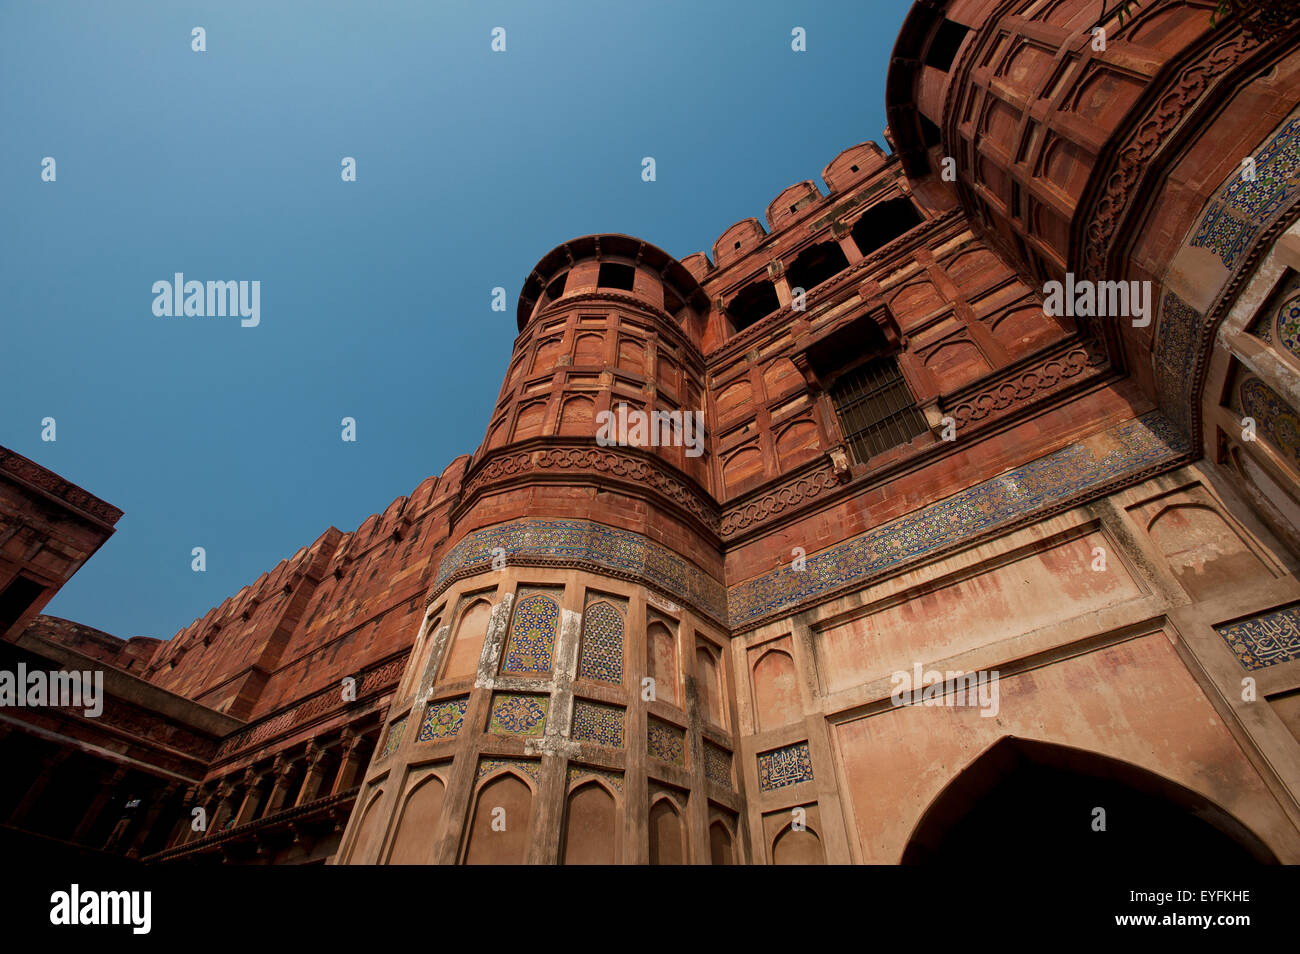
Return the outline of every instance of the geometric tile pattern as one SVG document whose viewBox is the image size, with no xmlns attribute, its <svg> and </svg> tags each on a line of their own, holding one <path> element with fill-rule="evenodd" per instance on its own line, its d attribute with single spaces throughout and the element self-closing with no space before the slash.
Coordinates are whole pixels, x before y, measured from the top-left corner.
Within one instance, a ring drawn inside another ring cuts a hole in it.
<svg viewBox="0 0 1300 954">
<path fill-rule="evenodd" d="M 1272 332 L 1273 324 L 1271 315 L 1261 314 L 1255 320 L 1247 330 L 1249 334 L 1253 335 L 1270 344 L 1274 341 Z"/>
<path fill-rule="evenodd" d="M 730 753 L 718 746 L 706 741 L 704 747 L 705 774 L 707 779 L 731 788 L 733 784 L 732 777 L 732 757 Z"/>
<path fill-rule="evenodd" d="M 1300 358 L 1300 274 L 1288 268 L 1283 280 L 1247 328 L 1248 333 L 1274 346 L 1281 352 L 1287 352 L 1291 358 Z"/>
<path fill-rule="evenodd" d="M 386 758 L 400 747 L 406 724 L 408 718 L 404 717 L 390 724 L 380 759 Z"/>
<path fill-rule="evenodd" d="M 778 788 L 813 780 L 813 771 L 808 743 L 805 741 L 758 755 L 758 771 L 760 790 L 770 791 Z"/>
<path fill-rule="evenodd" d="M 555 601 L 546 596 L 534 595 L 520 600 L 516 605 L 502 668 L 503 673 L 522 675 L 550 674 L 552 670 L 552 653 L 559 620 L 559 607 Z"/>
<path fill-rule="evenodd" d="M 476 779 L 480 780 L 500 768 L 508 768 L 526 776 L 536 782 L 540 781 L 540 763 L 536 760 L 489 757 L 481 757 L 479 762 Z"/>
<path fill-rule="evenodd" d="M 1205 320 L 1201 314 L 1172 292 L 1166 292 L 1160 308 L 1156 336 L 1156 394 L 1161 408 L 1185 435 L 1190 432 L 1193 377 L 1190 371 L 1194 367 L 1200 344 L 1200 336 Z"/>
<path fill-rule="evenodd" d="M 573 719 L 571 736 L 573 740 L 591 742 L 613 747 L 621 748 L 624 744 L 624 711 L 621 707 L 602 704 L 577 698 L 574 703 Z"/>
<path fill-rule="evenodd" d="M 1187 440 L 1157 411 L 1113 428 L 1106 436 L 1110 450 L 1100 458 L 1083 444 L 1071 445 L 914 512 L 881 527 L 806 558 L 805 568 L 795 571 L 793 562 L 731 587 L 729 594 L 729 618 L 733 628 L 768 614 L 790 610 L 805 601 L 998 526 L 1046 506 L 1064 502 L 1093 486 L 1168 460 L 1185 451 Z"/>
<path fill-rule="evenodd" d="M 1276 325 L 1278 340 L 1282 347 L 1294 357 L 1300 357 L 1300 293 L 1286 299 L 1279 308 L 1276 317 Z M 1300 286 L 1300 276 L 1292 281 L 1292 286 Z"/>
<path fill-rule="evenodd" d="M 456 738 L 463 723 L 468 703 L 468 697 L 430 703 L 424 720 L 417 735 L 417 742 Z"/>
<path fill-rule="evenodd" d="M 669 763 L 681 766 L 685 765 L 685 731 L 680 728 L 652 717 L 648 720 L 647 733 L 647 750 L 650 755 Z"/>
<path fill-rule="evenodd" d="M 1255 420 L 1258 433 L 1266 438 L 1270 444 L 1283 453 L 1291 464 L 1300 469 L 1300 418 L 1283 398 L 1257 378 L 1247 377 L 1240 387 L 1240 403 L 1241 411 Z"/>
<path fill-rule="evenodd" d="M 1215 627 L 1246 670 L 1257 670 L 1300 658 L 1300 606 L 1293 606 L 1247 620 Z"/>
<path fill-rule="evenodd" d="M 623 793 L 623 774 L 590 768 L 586 766 L 570 764 L 568 768 L 567 777 L 569 787 L 572 788 L 575 782 L 590 778 L 598 778 L 608 783 L 616 792 Z"/>
<path fill-rule="evenodd" d="M 543 735 L 545 726 L 545 720 L 549 705 L 549 697 L 544 695 L 499 694 L 493 697 L 491 711 L 489 731 L 496 734 L 533 737 Z"/>
<path fill-rule="evenodd" d="M 1221 288 L 1230 287 L 1262 236 L 1278 224 L 1300 190 L 1300 113 L 1285 121 L 1264 147 L 1251 156 L 1256 171 L 1252 182 L 1242 178 L 1243 167 L 1236 165 L 1205 206 L 1205 213 L 1187 240 L 1187 247 L 1203 248 L 1219 258 L 1228 271 L 1228 277 L 1206 276 Z M 1155 345 L 1155 391 L 1161 408 L 1185 435 L 1192 432 L 1195 374 L 1203 339 L 1208 347 L 1208 318 L 1169 291 L 1162 301 Z M 1266 338 L 1270 336 L 1266 328 L 1255 325 L 1251 332 Z"/>
<path fill-rule="evenodd" d="M 725 620 L 726 596 L 723 586 L 695 565 L 641 534 L 619 530 L 584 520 L 538 520 L 524 519 L 472 532 L 453 548 L 440 563 L 434 590 L 453 574 L 465 570 L 491 567 L 494 548 L 501 547 L 512 565 L 519 559 L 543 564 L 592 563 L 618 573 L 646 580 L 683 601 L 699 607 L 717 620 Z"/>
<path fill-rule="evenodd" d="M 597 602 L 588 607 L 584 619 L 581 652 L 578 670 L 579 677 L 619 684 L 623 682 L 624 634 L 624 623 L 622 615 L 608 602 Z"/>
<path fill-rule="evenodd" d="M 1248 329 L 1249 333 L 1271 344 L 1278 344 L 1293 357 L 1300 357 L 1300 274 L 1288 269 L 1283 281 L 1262 308 Z"/>
<path fill-rule="evenodd" d="M 1064 504 L 1094 488 L 1156 466 L 1188 452 L 1187 422 L 1176 423 L 1157 410 L 1105 432 L 1106 453 L 1097 456 L 1085 443 L 1071 445 L 807 558 L 805 570 L 794 571 L 791 563 L 726 589 L 689 561 L 637 534 L 581 520 L 521 520 L 471 533 L 447 554 L 438 571 L 438 583 L 464 569 L 491 565 L 493 547 L 502 547 L 510 557 L 528 557 L 542 563 L 591 562 L 616 572 L 645 579 L 737 628 L 768 614 L 791 612 L 801 604 L 957 543 L 974 532 L 996 529 L 1048 507 Z M 529 601 L 547 599 L 536 595 L 520 601 L 515 614 Z M 550 672 L 549 650 L 546 666 L 522 673 Z M 1180 378 L 1191 383 L 1184 363 Z M 511 665 L 509 647 L 503 673 Z"/>
<path fill-rule="evenodd" d="M 1239 172 L 1232 175 L 1226 186 L 1208 205 L 1207 211 L 1190 242 L 1192 246 L 1206 248 L 1219 257 L 1227 268 L 1232 269 L 1245 254 L 1258 234 L 1273 216 L 1283 208 L 1289 195 L 1300 182 L 1300 117 L 1285 124 L 1267 145 L 1254 156 L 1255 168 L 1254 182 L 1245 180 Z"/>
</svg>

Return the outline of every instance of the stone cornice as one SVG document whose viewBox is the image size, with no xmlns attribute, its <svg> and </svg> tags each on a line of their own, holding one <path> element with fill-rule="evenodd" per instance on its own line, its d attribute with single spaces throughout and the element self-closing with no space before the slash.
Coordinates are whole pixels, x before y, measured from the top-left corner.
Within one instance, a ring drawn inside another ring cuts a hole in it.
<svg viewBox="0 0 1300 954">
<path fill-rule="evenodd" d="M 592 441 L 576 441 L 572 439 L 536 438 L 529 441 L 492 450 L 474 463 L 466 475 L 459 500 L 450 515 L 453 525 L 460 520 L 486 487 L 505 487 L 538 481 L 589 482 L 617 487 L 645 497 L 647 491 L 695 524 L 707 536 L 717 539 L 720 527 L 720 515 L 714 499 L 690 477 L 661 461 L 652 453 L 633 447 L 600 447 Z"/>
<path fill-rule="evenodd" d="M 214 767 L 253 747 L 269 745 L 290 732 L 300 731 L 303 727 L 349 709 L 364 712 L 366 702 L 394 688 L 403 673 L 409 653 L 409 649 L 366 667 L 357 672 L 356 702 L 344 702 L 338 686 L 333 685 L 312 694 L 285 709 L 267 716 L 224 739 L 213 760 Z"/>
<path fill-rule="evenodd" d="M 56 500 L 62 504 L 81 513 L 92 521 L 110 530 L 124 512 L 27 458 L 7 448 L 0 447 L 0 473 L 18 483 Z"/>
</svg>

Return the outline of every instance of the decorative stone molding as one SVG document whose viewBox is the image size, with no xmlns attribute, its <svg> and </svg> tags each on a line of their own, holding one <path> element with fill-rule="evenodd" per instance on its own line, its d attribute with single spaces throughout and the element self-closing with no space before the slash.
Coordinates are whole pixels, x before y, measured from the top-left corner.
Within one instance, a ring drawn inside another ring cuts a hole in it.
<svg viewBox="0 0 1300 954">
<path fill-rule="evenodd" d="M 1089 376 L 1109 367 L 1107 356 L 1098 349 L 1080 345 L 1071 348 L 1063 354 L 1051 356 L 1007 379 L 985 387 L 973 396 L 964 398 L 944 409 L 956 422 L 958 427 L 965 427 L 1046 396 L 1066 383 L 1082 376 Z"/>
<path fill-rule="evenodd" d="M 1168 142 L 1171 133 L 1202 100 L 1210 88 L 1261 46 L 1261 41 L 1243 32 L 1206 50 L 1192 49 L 1192 62 L 1181 71 L 1142 119 L 1133 125 L 1127 140 L 1108 151 L 1116 157 L 1114 165 L 1081 220 L 1088 223 L 1084 235 L 1081 274 L 1103 274 L 1117 238 L 1123 234 L 1119 226 L 1126 219 L 1138 185 L 1149 168 L 1150 159 Z"/>
<path fill-rule="evenodd" d="M 825 461 L 816 471 L 802 474 L 772 489 L 758 497 L 724 513 L 721 524 L 721 535 L 725 539 L 759 524 L 787 510 L 823 495 L 825 491 L 839 486 L 841 482 L 841 465 L 846 475 L 848 470 L 847 454 L 841 446 L 829 452 L 829 461 Z M 840 462 L 836 462 L 836 451 Z"/>
<path fill-rule="evenodd" d="M 123 515 L 122 511 L 21 455 L 0 446 L 0 472 L 51 496 L 105 524 L 112 525 Z"/>
<path fill-rule="evenodd" d="M 268 717 L 226 738 L 218 750 L 215 761 L 221 761 L 244 749 L 263 744 L 333 710 L 352 706 L 395 687 L 405 669 L 407 653 L 358 673 L 357 696 L 358 703 L 344 703 L 336 686 L 316 693 L 295 706 Z"/>
<path fill-rule="evenodd" d="M 577 446 L 553 446 L 532 450 L 491 452 L 463 487 L 458 510 L 467 507 L 483 487 L 533 474 L 573 472 L 589 474 L 597 478 L 608 478 L 651 490 L 682 508 L 714 534 L 719 532 L 720 518 L 716 507 L 704 492 L 674 475 L 671 468 L 651 455 L 640 456 L 635 449 L 597 447 L 585 442 Z"/>
</svg>

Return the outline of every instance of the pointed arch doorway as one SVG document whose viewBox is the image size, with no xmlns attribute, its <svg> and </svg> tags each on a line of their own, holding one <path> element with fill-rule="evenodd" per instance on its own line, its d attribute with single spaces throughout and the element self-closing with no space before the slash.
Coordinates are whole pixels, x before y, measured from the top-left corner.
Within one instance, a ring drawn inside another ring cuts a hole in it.
<svg viewBox="0 0 1300 954">
<path fill-rule="evenodd" d="M 1102 755 L 1056 744 L 1006 737 L 990 747 L 946 786 L 928 807 L 911 834 L 901 864 L 969 864 L 975 857 L 997 864 L 1030 864 L 1054 857 L 1059 862 L 1106 865 L 1118 863 L 1229 864 L 1278 863 L 1272 851 L 1241 822 L 1207 798 L 1155 773 Z M 1105 831 L 1094 830 L 1095 809 L 1105 809 Z"/>
</svg>

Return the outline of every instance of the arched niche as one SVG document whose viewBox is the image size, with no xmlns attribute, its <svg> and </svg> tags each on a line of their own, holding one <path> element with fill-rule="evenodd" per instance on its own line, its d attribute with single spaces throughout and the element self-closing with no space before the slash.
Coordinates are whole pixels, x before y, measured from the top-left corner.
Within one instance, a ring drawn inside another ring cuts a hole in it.
<svg viewBox="0 0 1300 954">
<path fill-rule="evenodd" d="M 793 658 L 786 652 L 775 648 L 763 654 L 753 666 L 752 677 L 754 690 L 756 722 L 760 731 L 783 726 L 798 720 L 802 716 Z"/>
<path fill-rule="evenodd" d="M 532 832 L 533 790 L 525 779 L 511 771 L 504 771 L 487 779 L 477 793 L 465 850 L 464 864 L 498 865 L 526 863 Z"/>
<path fill-rule="evenodd" d="M 445 793 L 445 782 L 435 773 L 430 772 L 414 785 L 403 804 L 391 846 L 388 863 L 401 865 L 430 863 Z"/>
<path fill-rule="evenodd" d="M 599 780 L 591 779 L 576 784 L 570 792 L 566 802 L 566 818 L 562 860 L 565 865 L 609 865 L 619 862 L 620 821 L 615 794 Z"/>
<path fill-rule="evenodd" d="M 685 864 L 687 860 L 686 830 L 681 809 L 668 795 L 660 795 L 652 801 L 648 823 L 650 865 L 672 865 Z"/>
<path fill-rule="evenodd" d="M 791 823 L 782 829 L 775 838 L 772 847 L 772 863 L 776 865 L 825 865 L 825 857 L 820 838 L 812 828 L 806 825 L 797 831 Z"/>
<path fill-rule="evenodd" d="M 672 631 L 662 622 L 654 620 L 646 628 L 647 673 L 655 682 L 655 698 L 660 701 L 680 706 L 680 699 L 678 687 L 676 640 Z"/>
<path fill-rule="evenodd" d="M 457 625 L 456 631 L 448 650 L 448 659 L 441 678 L 448 681 L 476 675 L 484 640 L 491 615 L 492 608 L 488 600 L 482 598 L 475 601 L 463 611 Z"/>
</svg>

